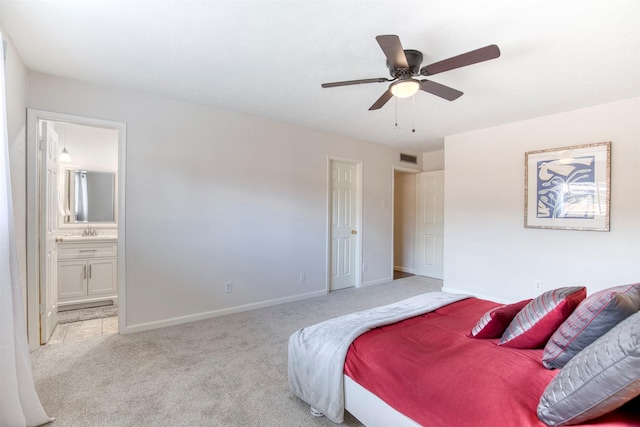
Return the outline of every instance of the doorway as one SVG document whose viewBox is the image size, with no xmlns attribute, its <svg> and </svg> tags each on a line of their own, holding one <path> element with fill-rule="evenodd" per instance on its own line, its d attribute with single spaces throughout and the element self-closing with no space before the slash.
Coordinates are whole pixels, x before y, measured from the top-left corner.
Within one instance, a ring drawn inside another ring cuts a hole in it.
<svg viewBox="0 0 640 427">
<path fill-rule="evenodd" d="M 126 322 L 124 282 L 124 225 L 126 125 L 122 123 L 29 109 L 27 115 L 27 315 L 29 344 L 31 352 L 48 341 L 57 323 L 57 312 L 70 308 L 103 305 L 110 299 L 118 302 L 118 327 L 122 331 Z M 62 273 L 64 285 L 59 289 L 57 281 Z M 60 158 L 63 151 L 70 159 Z M 57 150 L 52 140 L 57 140 Z"/>
<path fill-rule="evenodd" d="M 393 278 L 395 280 L 415 275 L 415 257 L 416 217 L 416 179 L 418 171 L 410 169 L 400 169 L 394 166 L 393 177 Z"/>
</svg>

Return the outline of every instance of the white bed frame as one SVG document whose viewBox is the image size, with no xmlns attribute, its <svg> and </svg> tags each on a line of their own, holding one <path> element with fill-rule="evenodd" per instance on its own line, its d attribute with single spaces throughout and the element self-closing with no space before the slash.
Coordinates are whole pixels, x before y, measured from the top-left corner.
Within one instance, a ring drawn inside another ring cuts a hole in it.
<svg viewBox="0 0 640 427">
<path fill-rule="evenodd" d="M 420 427 L 419 424 L 394 409 L 378 397 L 364 388 L 346 375 L 344 375 L 344 387 L 345 409 L 354 416 L 367 427 L 386 427 L 390 426 L 399 427 Z"/>
</svg>

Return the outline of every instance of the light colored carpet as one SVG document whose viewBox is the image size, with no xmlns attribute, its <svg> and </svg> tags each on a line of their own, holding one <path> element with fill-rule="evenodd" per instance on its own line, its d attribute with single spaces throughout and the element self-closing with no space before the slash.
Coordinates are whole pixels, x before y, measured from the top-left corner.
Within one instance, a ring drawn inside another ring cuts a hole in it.
<svg viewBox="0 0 640 427">
<path fill-rule="evenodd" d="M 32 354 L 35 385 L 47 413 L 57 419 L 53 425 L 57 427 L 83 426 L 336 426 L 325 418 L 315 418 L 310 415 L 309 406 L 289 393 L 287 378 L 287 345 L 289 336 L 297 329 L 343 314 L 390 303 L 429 291 L 442 290 L 442 281 L 415 276 L 382 285 L 341 290 L 322 297 L 135 334 L 100 336 L 83 341 L 47 345 Z M 355 418 L 346 413 L 344 426 L 361 426 Z"/>
</svg>

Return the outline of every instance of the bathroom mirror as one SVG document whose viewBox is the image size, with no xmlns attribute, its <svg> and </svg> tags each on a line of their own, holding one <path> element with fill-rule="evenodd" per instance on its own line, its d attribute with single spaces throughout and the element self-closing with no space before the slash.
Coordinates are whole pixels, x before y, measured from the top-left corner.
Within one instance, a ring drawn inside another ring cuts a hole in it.
<svg viewBox="0 0 640 427">
<path fill-rule="evenodd" d="M 115 172 L 94 171 L 83 169 L 65 169 L 65 187 L 63 204 L 65 213 L 63 221 L 67 224 L 81 223 L 85 224 L 94 223 L 116 223 L 116 176 Z"/>
</svg>

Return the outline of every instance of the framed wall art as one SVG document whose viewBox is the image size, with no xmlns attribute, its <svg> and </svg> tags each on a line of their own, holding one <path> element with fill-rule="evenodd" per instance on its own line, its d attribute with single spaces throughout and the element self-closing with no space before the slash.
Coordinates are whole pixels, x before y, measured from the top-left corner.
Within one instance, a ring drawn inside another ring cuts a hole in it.
<svg viewBox="0 0 640 427">
<path fill-rule="evenodd" d="M 609 215 L 610 205 L 610 160 L 611 142 L 598 143 L 535 151 L 525 152 L 525 204 L 524 225 L 528 228 L 562 229 L 570 230 L 609 231 L 610 227 Z"/>
</svg>

